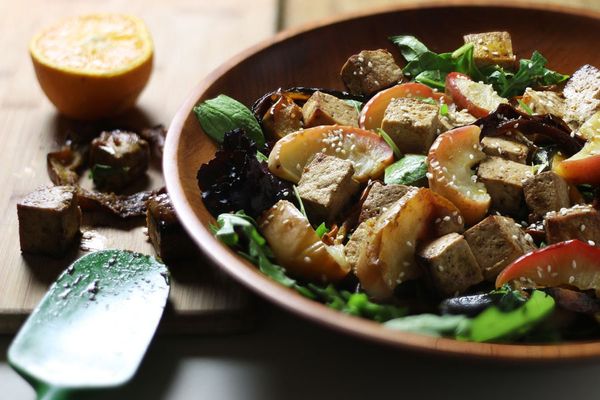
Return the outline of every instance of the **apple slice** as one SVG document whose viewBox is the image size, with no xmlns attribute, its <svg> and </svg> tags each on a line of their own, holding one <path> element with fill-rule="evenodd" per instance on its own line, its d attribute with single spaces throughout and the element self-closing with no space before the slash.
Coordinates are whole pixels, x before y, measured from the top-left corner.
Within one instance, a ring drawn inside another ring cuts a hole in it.
<svg viewBox="0 0 600 400">
<path fill-rule="evenodd" d="M 277 261 L 292 275 L 309 281 L 326 283 L 331 282 L 336 282 L 344 278 L 350 270 L 350 266 L 345 259 L 342 245 L 328 246 L 324 244 L 310 224 L 306 217 L 291 203 L 285 200 L 281 200 L 272 207 L 265 211 L 258 222 L 260 231 L 267 241 Z"/>
<path fill-rule="evenodd" d="M 507 103 L 508 100 L 498 95 L 493 88 L 492 85 L 488 85 L 481 82 L 476 82 L 470 79 L 470 77 L 464 74 L 456 72 L 452 72 L 447 75 L 446 80 L 446 89 L 457 106 L 462 109 L 466 109 L 469 113 L 478 118 L 484 117 L 497 108 L 502 103 Z"/>
<path fill-rule="evenodd" d="M 553 171 L 571 183 L 576 184 L 600 184 L 600 112 L 596 112 L 590 119 L 583 124 L 579 130 L 579 135 L 587 139 L 586 143 L 580 151 L 567 159 L 553 164 Z"/>
<path fill-rule="evenodd" d="M 381 177 L 386 167 L 392 163 L 394 159 L 393 149 L 376 133 L 349 126 L 330 125 L 315 127 L 294 132 L 279 140 L 275 145 L 268 158 L 268 168 L 276 176 L 296 183 L 299 181 L 305 165 L 319 152 L 351 161 L 355 171 L 354 177 L 357 181 L 362 182 Z"/>
<path fill-rule="evenodd" d="M 471 169 L 487 156 L 481 151 L 479 143 L 480 127 L 470 125 L 451 130 L 440 135 L 430 148 L 428 156 L 428 175 L 429 187 L 435 192 L 447 198 L 460 210 L 468 225 L 474 224 L 481 220 L 486 214 L 490 205 L 491 199 L 483 183 L 477 181 Z"/>
<path fill-rule="evenodd" d="M 451 231 L 462 231 L 463 227 L 462 218 L 457 208 L 450 202 L 428 189 L 422 188 L 410 191 L 376 219 L 366 220 L 367 228 L 364 243 L 360 248 L 355 270 L 357 276 L 363 289 L 372 297 L 379 300 L 385 300 L 392 297 L 395 286 L 404 281 L 419 278 L 421 274 L 415 258 L 416 249 L 421 242 L 435 238 Z"/>
<path fill-rule="evenodd" d="M 384 117 L 385 111 L 391 100 L 395 98 L 411 97 L 420 98 L 431 98 L 438 101 L 446 95 L 434 91 L 431 88 L 423 84 L 415 82 L 410 82 L 397 85 L 379 92 L 368 101 L 362 108 L 359 118 L 359 125 L 362 129 L 373 130 L 380 128 Z"/>
</svg>

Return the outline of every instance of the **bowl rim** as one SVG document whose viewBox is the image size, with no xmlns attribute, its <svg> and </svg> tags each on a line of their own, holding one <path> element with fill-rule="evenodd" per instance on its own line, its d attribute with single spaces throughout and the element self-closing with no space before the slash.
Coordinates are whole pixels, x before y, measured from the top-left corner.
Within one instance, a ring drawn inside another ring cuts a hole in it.
<svg viewBox="0 0 600 400">
<path fill-rule="evenodd" d="M 256 293 L 283 308 L 319 324 L 353 336 L 402 349 L 437 355 L 511 361 L 549 361 L 586 359 L 600 356 L 600 341 L 574 342 L 546 345 L 528 345 L 468 342 L 388 329 L 375 322 L 344 314 L 305 297 L 293 290 L 283 286 L 259 272 L 255 266 L 239 256 L 213 236 L 195 215 L 183 189 L 178 168 L 178 147 L 184 124 L 198 100 L 212 85 L 243 60 L 258 54 L 268 48 L 311 30 L 328 25 L 365 17 L 395 12 L 419 9 L 472 7 L 494 7 L 550 11 L 600 20 L 600 12 L 564 6 L 507 1 L 463 0 L 439 1 L 413 2 L 397 5 L 389 5 L 327 18 L 282 31 L 258 43 L 235 55 L 211 72 L 194 87 L 171 121 L 165 143 L 163 158 L 163 168 L 167 190 L 182 224 L 204 255 L 238 281 Z"/>
</svg>

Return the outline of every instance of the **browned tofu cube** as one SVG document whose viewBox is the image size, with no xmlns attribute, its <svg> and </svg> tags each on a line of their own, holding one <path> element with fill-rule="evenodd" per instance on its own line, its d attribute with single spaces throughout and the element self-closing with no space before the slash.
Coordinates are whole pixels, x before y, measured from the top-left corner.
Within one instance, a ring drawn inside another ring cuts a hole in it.
<svg viewBox="0 0 600 400">
<path fill-rule="evenodd" d="M 165 262 L 169 262 L 185 258 L 193 255 L 196 247 L 191 239 L 180 223 L 167 193 L 154 195 L 147 200 L 146 205 L 146 221 L 149 238 L 158 256 Z"/>
<path fill-rule="evenodd" d="M 455 110 L 449 109 L 447 115 L 437 117 L 439 118 L 441 133 L 459 127 L 472 124 L 476 121 L 476 118 L 471 115 L 467 110 Z"/>
<path fill-rule="evenodd" d="M 465 238 L 469 245 L 482 270 L 485 279 L 489 281 L 494 281 L 498 274 L 507 266 L 519 257 L 535 249 L 532 239 L 521 228 L 513 219 L 507 217 L 492 215 L 467 230 L 464 234 Z"/>
<path fill-rule="evenodd" d="M 593 245 L 600 245 L 600 213 L 596 209 L 589 205 L 576 205 L 568 209 L 562 209 L 557 212 L 551 212 L 545 215 L 544 224 L 547 243 L 555 243 L 573 239 L 578 239 Z"/>
<path fill-rule="evenodd" d="M 514 67 L 515 57 L 513 53 L 511 38 L 509 32 L 489 32 L 464 35 L 464 43 L 474 43 L 474 50 L 473 55 L 476 65 L 482 67 L 492 65 L 499 65 L 506 68 L 510 68 Z"/>
<path fill-rule="evenodd" d="M 479 179 L 485 186 L 492 200 L 492 207 L 502 213 L 518 216 L 522 214 L 525 208 L 524 202 L 523 187 L 524 182 L 533 175 L 532 167 L 511 161 L 498 157 L 489 157 L 479 165 L 477 174 Z"/>
<path fill-rule="evenodd" d="M 415 153 L 426 154 L 435 138 L 436 134 L 440 132 L 439 109 L 437 105 L 429 104 L 413 98 L 395 98 L 387 106 L 382 124 L 382 128 L 392 139 L 402 153 Z"/>
<path fill-rule="evenodd" d="M 566 106 L 564 97 L 559 93 L 551 91 L 537 91 L 530 88 L 527 88 L 523 96 L 522 100 L 531 110 L 535 114 L 552 114 L 561 118 L 563 118 L 565 114 L 565 108 Z"/>
<path fill-rule="evenodd" d="M 358 127 L 358 112 L 355 107 L 332 95 L 317 91 L 307 100 L 302 109 L 303 118 L 305 127 L 310 127 L 322 125 L 335 125 L 333 124 L 352 126 Z"/>
<path fill-rule="evenodd" d="M 149 163 L 150 151 L 148 143 L 135 133 L 117 130 L 102 132 L 100 136 L 92 141 L 90 152 L 90 162 L 94 183 L 100 188 L 106 190 L 118 190 L 128 185 L 145 174 Z"/>
<path fill-rule="evenodd" d="M 548 171 L 533 176 L 525 181 L 523 189 L 526 203 L 531 213 L 531 221 L 540 221 L 548 211 L 558 211 L 562 208 L 568 208 L 570 205 L 569 187 L 567 183 L 564 179 L 553 172 Z"/>
<path fill-rule="evenodd" d="M 74 186 L 54 186 L 39 189 L 29 194 L 17 204 L 17 210 L 19 225 L 19 235 L 21 250 L 28 253 L 35 253 L 56 256 L 62 256 L 79 238 L 81 219 L 81 211 L 77 204 L 77 199 Z"/>
<path fill-rule="evenodd" d="M 573 122 L 579 125 L 583 123 L 597 111 L 600 111 L 600 70 L 594 66 L 588 65 L 584 65 L 573 74 L 567 83 L 563 91 L 564 96 L 566 99 L 566 118 L 567 122 Z"/>
<path fill-rule="evenodd" d="M 344 254 L 347 261 L 353 270 L 354 270 L 358 262 L 361 250 L 369 236 L 369 234 L 377 219 L 375 216 L 373 218 L 366 220 L 359 224 L 350 237 L 350 238 L 344 247 Z"/>
<path fill-rule="evenodd" d="M 268 134 L 273 138 L 277 139 L 281 138 L 290 133 L 300 130 L 303 126 L 303 117 L 302 108 L 297 105 L 292 99 L 282 94 L 281 96 L 269 109 L 262 120 L 263 126 Z"/>
<path fill-rule="evenodd" d="M 529 150 L 527 145 L 500 137 L 485 136 L 481 141 L 482 148 L 483 152 L 490 156 L 496 156 L 520 163 L 525 165 Z"/>
<path fill-rule="evenodd" d="M 313 222 L 328 221 L 332 221 L 349 201 L 359 188 L 359 183 L 353 178 L 354 170 L 352 163 L 350 161 L 331 156 L 328 156 L 319 152 L 305 168 L 298 184 L 298 191 L 303 201 L 309 216 Z"/>
<path fill-rule="evenodd" d="M 483 276 L 480 268 L 467 242 L 463 236 L 457 233 L 450 233 L 425 245 L 418 253 L 418 258 L 420 262 L 424 267 L 431 278 L 433 285 L 440 295 L 445 297 L 458 295 L 470 287 L 483 281 Z"/>
<path fill-rule="evenodd" d="M 385 212 L 387 208 L 406 194 L 410 190 L 410 186 L 401 185 L 397 184 L 385 185 L 379 182 L 375 182 L 371 187 L 367 196 L 362 205 L 359 217 L 359 223 L 370 218 L 379 216 L 383 212 Z"/>
<path fill-rule="evenodd" d="M 394 84 L 400 81 L 402 77 L 402 70 L 396 63 L 391 53 L 384 49 L 376 50 L 363 50 L 359 54 L 353 55 L 346 61 L 340 73 L 343 81 L 346 86 L 351 93 L 357 95 L 370 95 Z"/>
</svg>

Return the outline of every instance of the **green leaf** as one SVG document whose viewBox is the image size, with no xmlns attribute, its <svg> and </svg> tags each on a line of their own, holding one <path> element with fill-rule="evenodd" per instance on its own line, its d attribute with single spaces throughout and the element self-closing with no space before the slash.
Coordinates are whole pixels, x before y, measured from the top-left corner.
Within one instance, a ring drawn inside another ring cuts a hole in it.
<svg viewBox="0 0 600 400">
<path fill-rule="evenodd" d="M 469 318 L 463 315 L 443 315 L 441 316 L 433 314 L 420 314 L 418 315 L 413 315 L 387 321 L 384 325 L 388 328 L 407 332 L 419 333 L 438 337 L 443 336 L 454 337 L 468 331 L 471 321 Z"/>
<path fill-rule="evenodd" d="M 316 232 L 319 237 L 320 238 L 321 238 L 327 233 L 330 231 L 327 227 L 324 221 L 316 228 Z"/>
<path fill-rule="evenodd" d="M 425 181 L 427 170 L 426 156 L 423 155 L 409 154 L 394 163 L 385 169 L 384 180 L 384 184 L 396 184 L 413 185 L 420 184 Z"/>
<path fill-rule="evenodd" d="M 343 101 L 347 102 L 346 103 L 354 107 L 358 113 L 360 113 L 364 104 L 365 103 L 363 103 L 359 101 L 350 99 L 347 99 Z"/>
<path fill-rule="evenodd" d="M 424 53 L 429 51 L 427 47 L 414 36 L 406 35 L 398 35 L 396 36 L 392 36 L 388 38 L 390 41 L 398 47 L 403 57 L 409 62 L 417 59 Z"/>
<path fill-rule="evenodd" d="M 396 157 L 397 158 L 403 157 L 401 152 L 393 140 L 383 129 L 377 127 L 376 131 L 384 140 L 390 147 Z"/>
<path fill-rule="evenodd" d="M 259 151 L 257 151 L 256 156 L 257 160 L 259 160 L 261 162 L 268 162 L 268 157 L 266 155 Z"/>
<path fill-rule="evenodd" d="M 296 185 L 293 185 L 293 189 L 296 199 L 298 203 L 299 209 L 304 216 L 305 217 L 308 219 L 303 202 Z"/>
<path fill-rule="evenodd" d="M 473 319 L 468 331 L 464 334 L 458 335 L 460 339 L 480 342 L 503 341 L 524 335 L 551 314 L 554 309 L 555 303 L 552 297 L 541 291 L 534 290 L 530 298 L 520 307 L 508 312 L 504 312 L 498 307 L 494 306 L 490 307 Z"/>
<path fill-rule="evenodd" d="M 533 111 L 525 102 L 520 99 L 517 99 L 518 103 L 522 109 L 530 115 L 533 115 Z"/>
<path fill-rule="evenodd" d="M 118 167 L 109 165 L 101 164 L 93 164 L 90 169 L 89 177 L 91 178 L 96 186 L 101 187 L 105 186 L 107 183 L 107 181 L 116 176 L 125 174 L 129 171 L 130 167 Z"/>
<path fill-rule="evenodd" d="M 445 81 L 447 74 L 446 72 L 441 72 L 438 70 L 434 70 L 430 71 L 424 71 L 418 74 L 415 78 L 415 82 L 421 83 L 435 89 L 441 90 L 445 90 Z"/>
<path fill-rule="evenodd" d="M 448 105 L 444 103 L 440 106 L 439 114 L 442 116 L 448 116 L 449 114 Z"/>
<path fill-rule="evenodd" d="M 199 104 L 193 110 L 204 132 L 216 141 L 222 143 L 225 133 L 238 128 L 244 129 L 250 138 L 255 141 L 259 149 L 264 147 L 265 139 L 261 128 L 251 111 L 245 105 L 230 97 L 222 94 L 214 98 Z"/>
</svg>

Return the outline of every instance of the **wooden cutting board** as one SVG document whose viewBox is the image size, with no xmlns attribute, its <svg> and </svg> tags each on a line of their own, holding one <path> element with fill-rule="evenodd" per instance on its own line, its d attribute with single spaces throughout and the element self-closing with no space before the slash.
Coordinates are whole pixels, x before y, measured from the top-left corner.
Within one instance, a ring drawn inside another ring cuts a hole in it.
<svg viewBox="0 0 600 400">
<path fill-rule="evenodd" d="M 235 0 L 222 0 L 217 3 L 191 0 L 157 1 L 130 0 L 126 2 L 115 0 L 77 2 L 64 0 L 15 2 L 3 0 L 0 4 L 0 47 L 3 51 L 0 60 L 0 129 L 2 141 L 2 155 L 0 159 L 0 227 L 0 333 L 13 333 L 38 302 L 58 273 L 85 251 L 78 250 L 61 259 L 20 254 L 16 203 L 34 188 L 50 184 L 46 171 L 46 153 L 60 146 L 68 130 L 85 129 L 84 125 L 72 122 L 57 114 L 38 86 L 27 51 L 28 41 L 39 28 L 69 15 L 108 11 L 132 13 L 145 20 L 153 36 L 155 45 L 155 62 L 153 75 L 135 110 L 113 123 L 124 128 L 137 129 L 159 123 L 167 125 L 193 86 L 215 67 L 236 53 L 273 33 L 275 29 L 276 0 L 255 0 L 250 8 Z M 220 273 L 201 254 L 171 268 L 173 283 L 168 309 L 162 329 L 173 332 L 218 332 L 245 328 L 252 320 L 252 296 L 231 280 Z M 141 224 L 122 223 L 117 226 L 84 228 L 85 244 L 92 248 L 120 248 L 154 254 Z M 149 173 L 147 188 L 158 188 L 164 185 L 158 164 Z"/>
</svg>

